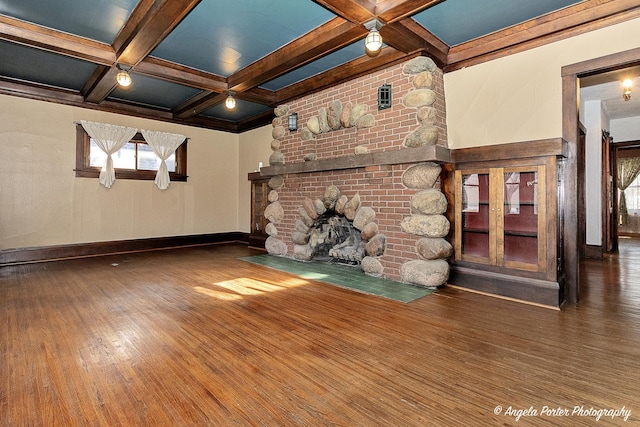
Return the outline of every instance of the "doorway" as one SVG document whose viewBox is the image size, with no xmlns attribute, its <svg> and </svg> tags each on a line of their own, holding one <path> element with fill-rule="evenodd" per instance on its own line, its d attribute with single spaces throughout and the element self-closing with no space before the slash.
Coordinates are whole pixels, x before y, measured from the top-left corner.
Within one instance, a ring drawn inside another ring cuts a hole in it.
<svg viewBox="0 0 640 427">
<path fill-rule="evenodd" d="M 580 262 L 584 249 L 581 239 L 583 226 L 587 224 L 587 210 L 581 207 L 579 201 L 582 197 L 586 198 L 589 193 L 585 193 L 584 170 L 585 166 L 580 157 L 580 122 L 579 95 L 582 82 L 590 78 L 603 78 L 612 80 L 610 76 L 614 73 L 623 69 L 640 66 L 640 48 L 562 67 L 563 107 L 563 138 L 569 145 L 564 171 L 564 193 L 577 195 L 577 204 L 567 199 L 561 208 L 564 223 L 562 229 L 562 239 L 563 245 L 561 249 L 564 262 L 563 275 L 565 300 L 572 305 L 579 301 L 580 289 Z M 605 202 L 598 213 L 601 223 L 604 216 L 604 208 L 611 215 L 609 204 Z M 600 185 L 610 185 L 602 178 Z M 596 193 L 598 198 L 604 192 L 600 191 Z M 585 157 L 592 155 L 587 149 Z M 603 153 L 599 152 L 598 157 Z"/>
</svg>

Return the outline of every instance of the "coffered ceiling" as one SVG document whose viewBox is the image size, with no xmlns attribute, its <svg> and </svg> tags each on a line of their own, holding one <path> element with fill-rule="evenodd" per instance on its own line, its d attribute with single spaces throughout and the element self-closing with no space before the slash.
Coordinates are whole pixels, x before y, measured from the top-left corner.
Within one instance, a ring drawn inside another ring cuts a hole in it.
<svg viewBox="0 0 640 427">
<path fill-rule="evenodd" d="M 270 122 L 276 105 L 419 55 L 431 56 L 446 72 L 561 38 L 640 16 L 638 0 L 544 0 L 233 0 L 0 0 L 0 93 L 233 132 L 241 132 Z M 375 18 L 384 24 L 380 31 L 385 45 L 380 54 L 374 57 L 365 56 L 363 41 L 368 32 L 364 24 Z M 116 84 L 117 67 L 129 69 L 134 84 L 125 90 Z M 237 97 L 237 106 L 232 112 L 223 106 L 229 91 Z"/>
</svg>

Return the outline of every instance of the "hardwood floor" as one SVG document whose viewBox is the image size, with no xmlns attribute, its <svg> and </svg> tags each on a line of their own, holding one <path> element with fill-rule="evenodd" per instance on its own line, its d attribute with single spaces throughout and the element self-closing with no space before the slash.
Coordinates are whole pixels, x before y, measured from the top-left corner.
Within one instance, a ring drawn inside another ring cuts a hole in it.
<svg viewBox="0 0 640 427">
<path fill-rule="evenodd" d="M 0 426 L 341 426 L 634 425 L 640 420 L 640 246 L 624 247 L 619 256 L 585 263 L 581 303 L 557 311 L 447 288 L 408 304 L 362 294 L 283 273 L 236 259 L 260 253 L 239 244 L 231 244 L 8 267 L 0 269 Z M 597 410 L 629 410 L 615 417 Z M 545 408 L 570 412 L 566 415 L 544 413 Z"/>
</svg>

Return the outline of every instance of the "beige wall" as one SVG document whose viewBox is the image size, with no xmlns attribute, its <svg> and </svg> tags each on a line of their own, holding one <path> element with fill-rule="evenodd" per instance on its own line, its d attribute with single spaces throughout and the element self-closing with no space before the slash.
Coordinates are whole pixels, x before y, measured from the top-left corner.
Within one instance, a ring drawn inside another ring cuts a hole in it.
<svg viewBox="0 0 640 427">
<path fill-rule="evenodd" d="M 238 231 L 246 232 L 250 232 L 250 194 L 251 188 L 248 179 L 248 173 L 257 171 L 261 161 L 264 166 L 269 166 L 269 158 L 271 154 L 272 126 L 268 125 L 263 127 L 240 134 L 239 139 L 239 167 L 238 186 L 240 193 L 238 202 L 239 222 L 239 226 Z"/>
<path fill-rule="evenodd" d="M 0 96 L 0 249 L 169 236 L 239 231 L 239 184 L 238 179 L 239 135 L 208 130 L 7 96 Z M 190 138 L 188 149 L 188 182 L 173 182 L 166 191 L 159 190 L 152 181 L 117 180 L 111 189 L 107 189 L 92 178 L 78 178 L 74 177 L 76 139 L 74 122 L 82 119 L 184 134 Z"/>
<path fill-rule="evenodd" d="M 563 66 L 631 49 L 640 47 L 640 19 L 636 19 L 492 61 L 445 74 L 444 78 L 446 99 L 448 142 L 450 148 L 460 148 L 558 137 L 562 137 L 562 101 L 561 70 Z"/>
</svg>

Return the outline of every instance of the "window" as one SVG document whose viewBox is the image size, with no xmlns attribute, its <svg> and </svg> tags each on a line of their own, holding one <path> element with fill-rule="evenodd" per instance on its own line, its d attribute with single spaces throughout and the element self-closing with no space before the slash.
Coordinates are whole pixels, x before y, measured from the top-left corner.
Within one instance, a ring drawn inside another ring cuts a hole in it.
<svg viewBox="0 0 640 427">
<path fill-rule="evenodd" d="M 154 180 L 161 161 L 153 152 L 150 146 L 146 143 L 142 134 L 138 132 L 133 139 L 116 153 L 112 155 L 113 162 L 117 179 Z M 83 177 L 98 178 L 102 167 L 107 156 L 89 136 L 79 123 L 76 127 L 76 177 Z M 171 181 L 187 181 L 187 142 L 185 141 L 166 162 Z"/>
</svg>

